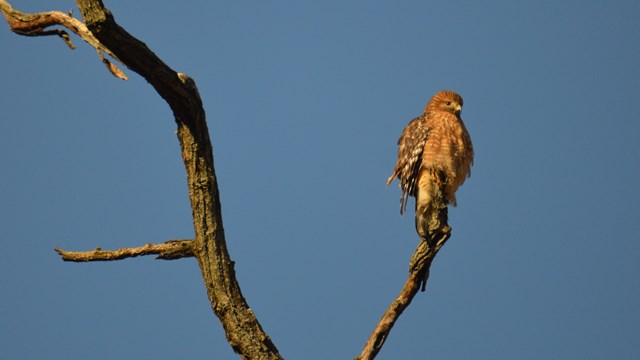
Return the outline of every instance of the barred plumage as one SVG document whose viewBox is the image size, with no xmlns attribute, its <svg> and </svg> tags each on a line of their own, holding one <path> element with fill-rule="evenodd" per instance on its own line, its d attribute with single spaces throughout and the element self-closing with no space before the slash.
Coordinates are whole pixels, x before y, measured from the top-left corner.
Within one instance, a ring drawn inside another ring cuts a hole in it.
<svg viewBox="0 0 640 360">
<path fill-rule="evenodd" d="M 416 197 L 416 188 L 418 176 L 421 167 L 423 150 L 426 143 L 429 131 L 427 124 L 426 114 L 412 120 L 403 131 L 401 136 L 398 140 L 398 160 L 392 175 L 387 179 L 387 186 L 397 177 L 400 182 L 400 186 L 402 193 L 400 203 L 400 213 L 404 214 L 409 196 Z"/>
</svg>

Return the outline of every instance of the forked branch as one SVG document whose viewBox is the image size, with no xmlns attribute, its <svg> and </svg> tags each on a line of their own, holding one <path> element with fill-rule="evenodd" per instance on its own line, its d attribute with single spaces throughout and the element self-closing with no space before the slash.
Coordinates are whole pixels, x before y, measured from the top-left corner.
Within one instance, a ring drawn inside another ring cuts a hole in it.
<svg viewBox="0 0 640 360">
<path fill-rule="evenodd" d="M 60 25 L 77 34 L 94 47 L 111 72 L 117 74 L 110 62 L 104 58 L 103 53 L 113 57 L 147 80 L 171 108 L 178 129 L 177 134 L 186 171 L 194 225 L 195 238 L 189 246 L 200 267 L 212 309 L 224 327 L 227 340 L 236 353 L 245 359 L 282 359 L 277 349 L 263 329 L 243 296 L 235 275 L 234 264 L 228 253 L 223 228 L 219 195 L 213 160 L 213 153 L 203 106 L 194 80 L 189 77 L 170 68 L 143 43 L 117 24 L 110 11 L 105 8 L 101 0 L 76 0 L 85 24 L 64 13 L 54 12 L 35 14 L 26 14 L 16 11 L 4 0 L 0 0 L 0 9 L 14 32 L 32 36 L 51 35 L 51 31 L 43 33 L 48 26 Z M 84 255 L 96 259 L 112 256 L 131 257 L 153 250 L 153 246 L 118 250 L 114 252 L 94 251 Z"/>
</svg>

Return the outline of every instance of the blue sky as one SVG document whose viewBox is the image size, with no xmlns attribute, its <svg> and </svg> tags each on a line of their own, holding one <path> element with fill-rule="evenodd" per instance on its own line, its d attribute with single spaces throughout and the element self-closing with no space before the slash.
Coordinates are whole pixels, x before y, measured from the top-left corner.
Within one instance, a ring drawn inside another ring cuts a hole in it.
<svg viewBox="0 0 640 360">
<path fill-rule="evenodd" d="M 640 335 L 640 253 L 639 126 L 636 108 L 640 97 L 640 3 L 636 1 L 250 1 L 136 2 L 106 0 L 119 23 L 144 42 L 175 69 L 195 78 L 204 102 L 212 138 L 227 241 L 245 297 L 286 359 L 349 359 L 357 355 L 385 308 L 396 296 L 406 278 L 408 261 L 417 244 L 411 213 L 400 218 L 398 186 L 384 187 L 396 160 L 396 140 L 407 123 L 421 112 L 429 98 L 440 89 L 454 89 L 466 99 L 462 115 L 474 142 L 476 158 L 472 176 L 458 192 L 458 207 L 449 211 L 454 235 L 434 261 L 427 293 L 419 293 L 393 330 L 378 359 L 627 359 L 640 357 L 637 340 Z M 57 38 L 27 38 L 13 35 L 3 21 L 1 32 L 3 77 L 0 89 L 0 215 L 5 256 L 0 257 L 0 347 L 7 359 L 235 358 L 209 305 L 195 260 L 164 262 L 142 257 L 114 263 L 64 264 L 53 251 L 54 246 L 73 250 L 112 249 L 193 236 L 191 215 L 183 167 L 170 109 L 145 81 L 129 70 L 129 82 L 112 78 L 90 47 L 74 37 L 78 49 L 71 51 Z M 76 7 L 72 1 L 11 2 L 23 11 L 63 10 Z"/>
</svg>

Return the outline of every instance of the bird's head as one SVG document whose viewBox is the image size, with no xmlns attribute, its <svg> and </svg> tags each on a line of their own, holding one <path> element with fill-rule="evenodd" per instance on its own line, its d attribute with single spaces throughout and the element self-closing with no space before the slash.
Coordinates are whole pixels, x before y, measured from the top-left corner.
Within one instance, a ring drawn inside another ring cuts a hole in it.
<svg viewBox="0 0 640 360">
<path fill-rule="evenodd" d="M 462 109 L 463 104 L 463 100 L 461 96 L 455 92 L 450 90 L 443 90 L 434 95 L 427 105 L 425 112 L 438 111 L 443 111 L 452 113 L 456 115 L 459 115 Z"/>
</svg>

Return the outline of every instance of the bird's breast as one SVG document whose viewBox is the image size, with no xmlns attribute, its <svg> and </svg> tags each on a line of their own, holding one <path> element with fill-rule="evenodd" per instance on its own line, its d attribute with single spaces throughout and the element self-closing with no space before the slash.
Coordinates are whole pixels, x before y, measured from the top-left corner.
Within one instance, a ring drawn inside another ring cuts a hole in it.
<svg viewBox="0 0 640 360">
<path fill-rule="evenodd" d="M 449 117 L 443 117 L 437 121 L 433 121 L 423 153 L 423 167 L 438 169 L 444 171 L 450 183 L 456 188 L 463 182 L 467 175 L 472 159 L 470 144 L 467 144 L 465 140 L 468 139 L 464 126 L 458 118 L 453 115 Z"/>
</svg>

